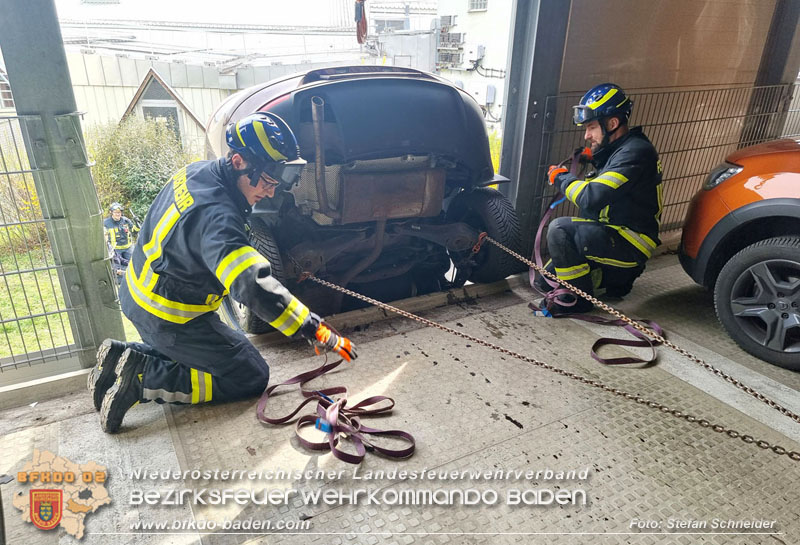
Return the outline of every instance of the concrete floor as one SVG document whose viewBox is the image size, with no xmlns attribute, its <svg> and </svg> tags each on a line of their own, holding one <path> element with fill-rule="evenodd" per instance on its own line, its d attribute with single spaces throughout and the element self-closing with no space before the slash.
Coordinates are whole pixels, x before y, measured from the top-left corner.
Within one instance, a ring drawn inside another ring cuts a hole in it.
<svg viewBox="0 0 800 545">
<path fill-rule="evenodd" d="M 369 419 L 368 426 L 412 432 L 418 449 L 408 461 L 393 461 L 369 454 L 355 475 L 352 467 L 328 455 L 306 450 L 296 441 L 292 427 L 263 426 L 255 419 L 255 400 L 200 407 L 143 405 L 129 411 L 121 434 L 103 435 L 86 391 L 0 412 L 0 472 L 14 476 L 37 448 L 80 462 L 96 461 L 110 468 L 107 488 L 114 502 L 87 516 L 85 543 L 205 544 L 308 543 L 477 543 L 800 544 L 800 463 L 788 459 L 453 336 L 401 318 L 353 326 L 380 313 L 372 310 L 338 318 L 360 350 L 357 362 L 317 383 L 347 385 L 353 400 L 385 393 L 398 403 L 390 416 Z M 661 347 L 657 366 L 603 367 L 588 356 L 595 337 L 619 333 L 574 321 L 534 318 L 526 306 L 533 296 L 521 281 L 510 281 L 511 289 L 457 304 L 419 311 L 420 315 L 546 363 L 625 390 L 793 450 L 800 450 L 800 426 L 677 354 Z M 632 316 L 652 318 L 666 328 L 669 339 L 800 413 L 800 376 L 751 358 L 728 339 L 716 321 L 710 296 L 690 281 L 671 254 L 653 259 L 629 298 L 613 304 Z M 204 489 L 296 490 L 298 495 L 322 490 L 377 490 L 380 504 L 334 505 L 303 501 L 299 495 L 278 506 L 240 505 L 131 506 L 132 490 Z M 335 477 L 249 481 L 131 479 L 130 471 L 138 468 L 152 470 L 324 470 L 339 473 Z M 174 521 L 307 521 L 311 529 L 280 533 L 182 530 L 177 533 L 132 530 L 136 522 L 170 524 Z M 269 335 L 253 339 L 271 364 L 273 380 L 281 381 L 321 363 L 304 344 L 274 343 Z M 11 503 L 14 494 L 28 489 L 15 481 L 1 486 L 8 544 L 74 542 L 64 531 L 42 532 L 23 522 Z M 400 492 L 439 489 L 496 492 L 499 499 L 476 505 L 390 505 Z M 534 471 L 533 477 L 498 479 L 355 479 L 367 472 L 392 469 L 412 471 Z M 572 505 L 510 505 L 506 498 L 518 489 L 584 492 L 587 501 Z M 755 530 L 714 529 L 714 521 L 774 520 L 771 528 Z M 270 401 L 269 412 L 277 416 L 300 401 L 293 391 Z M 589 470 L 586 479 L 560 480 L 535 472 Z M 410 304 L 424 308 L 432 297 Z M 681 523 L 695 528 L 670 528 Z"/>
</svg>

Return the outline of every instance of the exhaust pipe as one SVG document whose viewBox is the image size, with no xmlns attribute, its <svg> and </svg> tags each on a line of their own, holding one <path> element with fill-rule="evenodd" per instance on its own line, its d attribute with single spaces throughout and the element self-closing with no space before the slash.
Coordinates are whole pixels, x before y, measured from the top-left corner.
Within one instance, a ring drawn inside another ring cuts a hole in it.
<svg viewBox="0 0 800 545">
<path fill-rule="evenodd" d="M 324 101 L 320 96 L 315 96 L 311 98 L 312 110 L 312 117 L 315 146 L 315 157 L 316 189 L 318 200 L 322 213 L 333 217 L 337 217 L 336 211 L 331 208 L 328 202 L 325 175 L 325 163 L 323 139 L 324 117 Z"/>
</svg>

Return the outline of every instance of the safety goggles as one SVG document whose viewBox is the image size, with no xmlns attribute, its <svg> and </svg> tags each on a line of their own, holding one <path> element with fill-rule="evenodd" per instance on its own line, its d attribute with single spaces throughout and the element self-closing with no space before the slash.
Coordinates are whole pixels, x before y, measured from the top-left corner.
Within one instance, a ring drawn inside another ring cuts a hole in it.
<svg viewBox="0 0 800 545">
<path fill-rule="evenodd" d="M 264 165 L 262 172 L 266 174 L 280 185 L 285 185 L 290 187 L 298 182 L 306 165 L 306 161 L 299 158 L 295 160 L 288 162 L 273 163 L 271 162 Z"/>
<path fill-rule="evenodd" d="M 596 112 L 588 106 L 582 105 L 573 106 L 573 123 L 578 126 L 580 126 L 596 118 Z"/>
</svg>

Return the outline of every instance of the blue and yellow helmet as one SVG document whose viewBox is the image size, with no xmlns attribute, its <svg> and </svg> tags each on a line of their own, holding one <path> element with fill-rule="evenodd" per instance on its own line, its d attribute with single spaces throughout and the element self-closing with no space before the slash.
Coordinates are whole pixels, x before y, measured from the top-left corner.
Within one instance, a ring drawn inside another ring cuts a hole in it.
<svg viewBox="0 0 800 545">
<path fill-rule="evenodd" d="M 257 112 L 229 125 L 226 132 L 226 141 L 229 148 L 240 155 L 250 164 L 252 185 L 257 185 L 262 172 L 284 185 L 291 186 L 299 180 L 306 161 L 301 158 L 297 141 L 292 131 L 286 122 L 277 115 L 267 112 Z"/>
<path fill-rule="evenodd" d="M 627 123 L 630 117 L 633 103 L 619 86 L 611 83 L 603 83 L 592 88 L 582 97 L 579 104 L 573 107 L 573 124 L 580 126 L 593 120 L 597 120 L 609 117 L 619 117 L 623 123 Z"/>
</svg>

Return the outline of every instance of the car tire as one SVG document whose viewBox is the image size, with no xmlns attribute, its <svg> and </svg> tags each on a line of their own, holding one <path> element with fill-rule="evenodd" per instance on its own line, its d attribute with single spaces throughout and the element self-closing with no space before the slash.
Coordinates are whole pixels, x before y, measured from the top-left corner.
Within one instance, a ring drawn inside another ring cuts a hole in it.
<svg viewBox="0 0 800 545">
<path fill-rule="evenodd" d="M 719 320 L 728 333 L 738 345 L 751 354 L 767 362 L 792 370 L 800 370 L 800 292 L 800 237 L 776 237 L 755 243 L 743 249 L 727 262 L 718 276 L 714 291 L 715 308 Z"/>
<path fill-rule="evenodd" d="M 463 222 L 482 232 L 486 232 L 493 239 L 516 252 L 520 252 L 520 232 L 518 219 L 512 203 L 497 190 L 490 188 L 477 188 L 471 191 L 459 193 L 448 208 L 446 216 L 448 222 Z M 501 280 L 526 268 L 518 260 L 493 244 L 485 242 L 475 257 L 475 263 L 466 279 L 478 283 L 489 283 Z M 456 265 L 469 257 L 469 252 L 451 252 L 451 258 Z"/>
<path fill-rule="evenodd" d="M 284 271 L 281 256 L 274 236 L 271 229 L 258 219 L 252 219 L 249 235 L 251 245 L 270 261 L 271 275 L 281 282 L 284 282 Z M 221 308 L 226 323 L 235 329 L 248 333 L 257 334 L 270 332 L 275 329 L 260 318 L 249 308 L 239 303 L 229 295 L 224 298 Z"/>
</svg>

